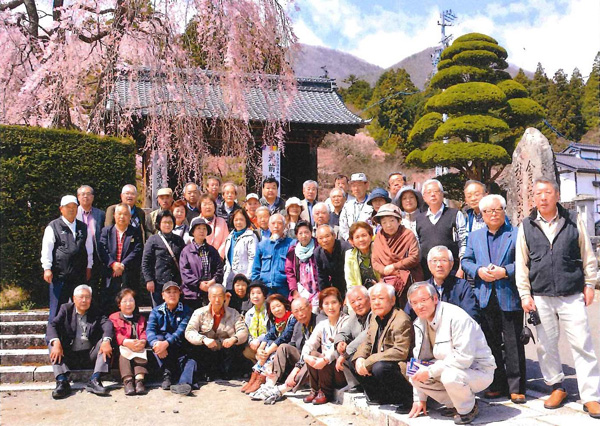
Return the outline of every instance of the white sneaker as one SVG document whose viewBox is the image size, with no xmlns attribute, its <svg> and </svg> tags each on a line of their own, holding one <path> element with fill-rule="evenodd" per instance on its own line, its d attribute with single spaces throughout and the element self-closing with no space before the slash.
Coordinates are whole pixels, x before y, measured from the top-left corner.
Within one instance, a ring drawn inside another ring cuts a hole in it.
<svg viewBox="0 0 600 426">
<path fill-rule="evenodd" d="M 249 394 L 252 400 L 264 400 L 273 393 L 273 389 L 277 389 L 272 386 L 267 384 L 263 384 L 258 390 L 254 392 Z"/>
</svg>

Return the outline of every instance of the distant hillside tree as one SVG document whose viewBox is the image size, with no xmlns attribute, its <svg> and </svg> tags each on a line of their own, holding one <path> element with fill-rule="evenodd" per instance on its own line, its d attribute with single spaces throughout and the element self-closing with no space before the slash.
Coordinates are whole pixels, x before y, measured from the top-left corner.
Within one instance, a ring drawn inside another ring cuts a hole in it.
<svg viewBox="0 0 600 426">
<path fill-rule="evenodd" d="M 367 81 L 359 79 L 356 75 L 352 74 L 342 81 L 345 83 L 350 85 L 346 88 L 340 88 L 338 92 L 347 106 L 352 107 L 356 110 L 362 110 L 367 107 L 372 96 L 373 89 Z"/>
<path fill-rule="evenodd" d="M 405 159 L 409 165 L 421 167 L 433 167 L 437 165 L 456 168 L 468 179 L 475 179 L 489 183 L 495 180 L 503 168 L 508 163 L 516 142 L 526 127 L 539 122 L 545 112 L 539 104 L 528 97 L 528 91 L 523 85 L 511 79 L 507 71 L 507 52 L 493 38 L 483 34 L 471 33 L 457 38 L 454 43 L 443 51 L 437 72 L 430 82 L 431 87 L 444 90 L 429 99 L 425 106 L 426 114 L 416 122 L 409 134 L 407 142 L 423 149 L 416 149 Z M 448 114 L 447 122 L 442 122 L 442 114 Z"/>
<path fill-rule="evenodd" d="M 403 69 L 393 69 L 387 71 L 380 76 L 373 91 L 369 107 L 365 112 L 366 116 L 374 120 L 367 128 L 372 137 L 376 140 L 381 149 L 389 154 L 399 150 L 404 153 L 410 152 L 414 147 L 407 143 L 408 134 L 414 122 L 421 97 L 416 87 L 412 82 L 409 74 Z"/>
<path fill-rule="evenodd" d="M 581 110 L 582 115 L 585 122 L 586 129 L 591 129 L 600 126 L 600 52 L 598 52 L 594 60 L 592 70 L 583 90 L 583 98 Z"/>
</svg>

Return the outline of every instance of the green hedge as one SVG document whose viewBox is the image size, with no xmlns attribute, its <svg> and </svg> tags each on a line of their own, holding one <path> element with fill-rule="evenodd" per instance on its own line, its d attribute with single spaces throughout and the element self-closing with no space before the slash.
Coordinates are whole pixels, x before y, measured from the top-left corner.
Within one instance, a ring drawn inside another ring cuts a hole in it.
<svg viewBox="0 0 600 426">
<path fill-rule="evenodd" d="M 38 303 L 46 302 L 48 297 L 47 286 L 43 281 L 40 260 L 41 239 L 46 225 L 60 215 L 58 207 L 62 195 L 75 194 L 78 187 L 83 184 L 90 184 L 95 190 L 95 206 L 103 209 L 118 201 L 122 186 L 126 183 L 135 182 L 136 170 L 135 154 L 136 146 L 132 140 L 97 136 L 79 132 L 15 126 L 0 126 L 0 287 L 16 285 L 30 291 L 32 299 Z"/>
<path fill-rule="evenodd" d="M 506 100 L 505 94 L 496 85 L 484 82 L 472 82 L 454 85 L 443 92 L 430 98 L 425 107 L 427 112 L 435 112 L 452 114 L 467 111 L 474 113 L 481 112 L 486 112 L 490 109 L 499 108 L 505 104 Z"/>
</svg>

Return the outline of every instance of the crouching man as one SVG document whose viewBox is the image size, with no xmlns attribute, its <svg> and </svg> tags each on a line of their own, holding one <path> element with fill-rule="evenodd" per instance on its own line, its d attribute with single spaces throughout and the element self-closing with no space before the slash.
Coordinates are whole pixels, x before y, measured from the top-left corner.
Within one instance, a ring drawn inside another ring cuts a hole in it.
<svg viewBox="0 0 600 426">
<path fill-rule="evenodd" d="M 48 343 L 53 370 L 57 383 L 56 387 L 52 394 L 53 399 L 59 399 L 67 397 L 70 393 L 69 375 L 71 369 L 87 368 L 94 364 L 94 372 L 86 387 L 86 391 L 106 397 L 109 393 L 100 381 L 101 374 L 109 371 L 110 359 L 112 355 L 111 341 L 113 334 L 113 326 L 110 320 L 95 310 L 91 308 L 92 289 L 86 285 L 79 285 L 74 289 L 72 303 L 65 303 L 61 305 L 56 316 L 48 322 L 46 336 Z"/>
<path fill-rule="evenodd" d="M 417 282 L 408 289 L 408 298 L 412 308 L 418 317 L 414 323 L 415 338 L 414 359 L 410 363 L 418 367 L 416 372 L 409 367 L 408 373 L 414 389 L 414 403 L 408 417 L 416 417 L 422 412 L 427 415 L 426 406 L 427 397 L 431 397 L 447 407 L 441 414 L 448 417 L 453 416 L 455 424 L 469 424 L 477 417 L 478 409 L 475 394 L 487 388 L 492 382 L 496 365 L 481 328 L 471 316 L 457 306 L 444 302 L 440 302 L 436 288 L 430 282 Z"/>
</svg>

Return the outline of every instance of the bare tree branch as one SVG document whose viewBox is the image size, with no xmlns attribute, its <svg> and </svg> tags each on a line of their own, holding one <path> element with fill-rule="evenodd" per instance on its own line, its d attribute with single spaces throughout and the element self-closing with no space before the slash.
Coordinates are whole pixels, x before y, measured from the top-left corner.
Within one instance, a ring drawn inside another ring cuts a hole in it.
<svg viewBox="0 0 600 426">
<path fill-rule="evenodd" d="M 11 9 L 11 10 L 23 4 L 24 2 L 24 0 L 12 0 L 14 1 L 10 1 L 7 3 L 0 4 L 0 11 L 3 11 L 7 9 Z"/>
</svg>

